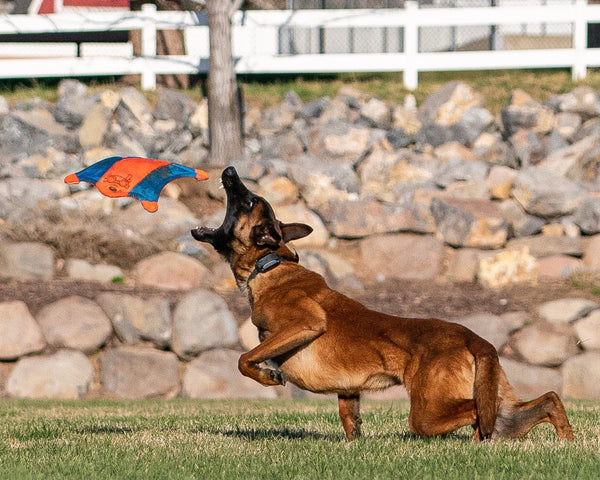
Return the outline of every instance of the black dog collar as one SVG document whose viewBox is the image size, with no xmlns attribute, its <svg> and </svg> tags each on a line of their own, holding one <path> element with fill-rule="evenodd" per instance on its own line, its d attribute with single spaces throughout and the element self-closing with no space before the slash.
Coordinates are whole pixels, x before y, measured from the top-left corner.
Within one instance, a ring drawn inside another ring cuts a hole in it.
<svg viewBox="0 0 600 480">
<path fill-rule="evenodd" d="M 258 259 L 255 263 L 255 267 L 248 278 L 247 282 L 251 281 L 255 277 L 260 273 L 266 272 L 276 267 L 285 260 L 281 257 L 275 253 L 270 253 Z"/>
</svg>

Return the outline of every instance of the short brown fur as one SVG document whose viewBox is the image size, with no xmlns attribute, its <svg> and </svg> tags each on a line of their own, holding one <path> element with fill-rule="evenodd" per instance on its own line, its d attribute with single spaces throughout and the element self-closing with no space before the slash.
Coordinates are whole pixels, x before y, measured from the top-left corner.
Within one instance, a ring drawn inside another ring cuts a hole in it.
<svg viewBox="0 0 600 480">
<path fill-rule="evenodd" d="M 295 255 L 285 243 L 307 235 L 313 230 L 304 224 L 284 224 L 277 220 L 269 203 L 246 189 L 233 168 L 229 167 L 223 172 L 222 181 L 227 193 L 227 213 L 222 226 L 217 229 L 199 227 L 191 231 L 196 239 L 210 243 L 228 260 L 239 286 L 247 292 L 252 308 L 252 320 L 259 332 L 260 345 L 239 357 L 240 372 L 266 386 L 284 384 L 288 380 L 299 387 L 313 392 L 337 394 L 341 421 L 347 438 L 352 439 L 360 435 L 360 395 L 362 391 L 383 389 L 396 384 L 404 384 L 411 400 L 409 427 L 416 434 L 424 436 L 441 435 L 470 424 L 474 429 L 473 440 L 504 437 L 513 438 L 523 436 L 541 422 L 552 422 L 560 439 L 573 439 L 573 433 L 561 401 L 556 393 L 549 392 L 530 402 L 519 401 L 499 364 L 497 352 L 491 344 L 463 326 L 441 320 L 404 318 L 376 312 L 330 288 L 321 276 L 299 265 Z M 279 264 L 272 269 L 256 272 L 255 262 L 272 253 L 276 253 Z"/>
</svg>

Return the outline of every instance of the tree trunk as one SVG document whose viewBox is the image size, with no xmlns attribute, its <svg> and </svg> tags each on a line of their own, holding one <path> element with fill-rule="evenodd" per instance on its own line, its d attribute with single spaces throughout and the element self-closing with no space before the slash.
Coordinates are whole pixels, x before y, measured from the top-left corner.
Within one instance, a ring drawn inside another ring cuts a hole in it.
<svg viewBox="0 0 600 480">
<path fill-rule="evenodd" d="M 212 167 L 219 167 L 227 165 L 242 154 L 242 143 L 240 123 L 240 111 L 232 53 L 230 13 L 232 2 L 228 0 L 206 0 L 207 17 L 209 29 L 210 54 L 208 80 L 208 95 L 210 146 L 209 162 Z"/>
</svg>

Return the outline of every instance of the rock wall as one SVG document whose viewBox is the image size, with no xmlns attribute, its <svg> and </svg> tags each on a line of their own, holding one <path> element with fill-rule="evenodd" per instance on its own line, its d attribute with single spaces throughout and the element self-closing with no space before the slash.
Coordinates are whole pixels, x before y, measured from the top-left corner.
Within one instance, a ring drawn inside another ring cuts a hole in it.
<svg viewBox="0 0 600 480">
<path fill-rule="evenodd" d="M 541 103 L 519 90 L 496 118 L 484 108 L 482 95 L 455 81 L 439 89 L 418 108 L 410 95 L 398 106 L 342 88 L 337 96 L 304 104 L 290 91 L 282 104 L 263 111 L 248 109 L 245 113 L 245 156 L 233 162 L 250 187 L 270 200 L 282 221 L 304 221 L 316 228 L 312 235 L 295 243 L 305 265 L 324 274 L 333 286 L 349 291 L 389 279 L 480 284 L 490 288 L 545 280 L 600 273 L 600 95 L 584 86 Z M 60 83 L 58 101 L 53 105 L 34 98 L 11 107 L 0 97 L 0 276 L 42 282 L 61 279 L 109 283 L 116 281 L 153 288 L 152 293 L 140 294 L 108 291 L 91 298 L 68 294 L 33 311 L 25 301 L 0 302 L 0 324 L 7 333 L 0 338 L 0 385 L 4 396 L 74 398 L 93 396 L 140 398 L 152 396 L 231 397 L 297 395 L 296 389 L 267 389 L 237 374 L 237 356 L 257 340 L 248 323 L 239 327 L 222 296 L 236 288 L 227 267 L 188 234 L 191 227 L 200 224 L 219 225 L 224 214 L 217 169 L 203 185 L 169 184 L 160 200 L 158 213 L 149 214 L 131 199 L 109 200 L 84 184 L 73 187 L 63 183 L 64 176 L 111 155 L 136 155 L 165 159 L 207 169 L 207 103 L 198 104 L 179 92 L 161 89 L 154 107 L 132 87 L 90 95 L 82 83 L 68 79 Z M 502 363 L 521 396 L 531 396 L 551 389 L 571 398 L 600 398 L 600 303 L 583 298 L 563 298 L 499 316 L 483 312 L 454 319 L 490 340 L 502 354 Z M 198 208 L 192 208 L 186 188 L 208 194 Z M 174 301 L 169 292 L 182 292 Z"/>
</svg>

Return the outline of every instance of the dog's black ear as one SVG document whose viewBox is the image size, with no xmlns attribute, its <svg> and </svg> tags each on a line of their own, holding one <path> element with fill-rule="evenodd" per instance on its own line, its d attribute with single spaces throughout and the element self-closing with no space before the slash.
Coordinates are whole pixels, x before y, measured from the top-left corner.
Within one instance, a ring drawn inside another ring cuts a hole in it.
<svg viewBox="0 0 600 480">
<path fill-rule="evenodd" d="M 285 224 L 280 222 L 280 227 L 283 235 L 283 239 L 284 243 L 305 237 L 310 234 L 314 229 L 308 225 L 300 223 L 295 223 Z"/>
<path fill-rule="evenodd" d="M 256 245 L 261 246 L 277 247 L 281 241 L 281 236 L 275 229 L 273 225 L 269 224 L 255 225 L 252 230 L 252 239 Z"/>
</svg>

